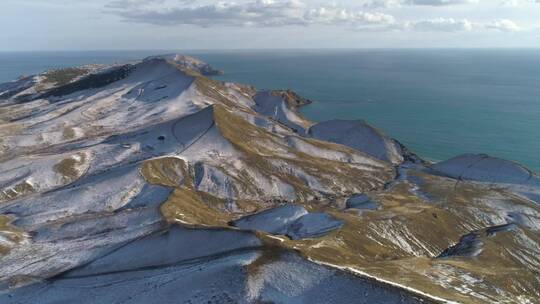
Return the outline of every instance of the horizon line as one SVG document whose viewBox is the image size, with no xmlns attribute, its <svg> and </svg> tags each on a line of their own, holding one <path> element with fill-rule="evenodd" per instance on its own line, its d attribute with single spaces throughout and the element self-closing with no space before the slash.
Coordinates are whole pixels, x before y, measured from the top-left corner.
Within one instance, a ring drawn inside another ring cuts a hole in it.
<svg viewBox="0 0 540 304">
<path fill-rule="evenodd" d="M 159 52 L 163 51 L 167 52 L 184 51 L 201 51 L 210 52 L 214 51 L 218 52 L 227 51 L 287 51 L 335 51 L 374 50 L 540 50 L 540 47 L 534 46 L 508 47 L 495 46 L 491 47 L 362 47 L 340 48 L 236 48 L 238 49 L 230 48 L 217 49 L 209 48 L 184 48 L 162 49 L 158 48 L 154 49 L 58 49 L 14 50 L 0 50 L 0 53 L 26 53 L 39 52 L 43 53 L 50 52 L 50 53 L 57 52 Z"/>
</svg>

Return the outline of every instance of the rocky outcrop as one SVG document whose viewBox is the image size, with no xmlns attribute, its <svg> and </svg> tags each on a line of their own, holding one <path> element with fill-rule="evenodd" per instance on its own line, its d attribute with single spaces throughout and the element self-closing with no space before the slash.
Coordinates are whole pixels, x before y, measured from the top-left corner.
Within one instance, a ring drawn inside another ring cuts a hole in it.
<svg viewBox="0 0 540 304">
<path fill-rule="evenodd" d="M 287 104 L 290 108 L 296 109 L 303 106 L 311 104 L 313 101 L 309 99 L 303 97 L 299 95 L 295 92 L 289 89 L 285 90 L 274 90 L 270 91 L 271 96 L 272 95 L 281 97 Z"/>
<path fill-rule="evenodd" d="M 475 257 L 479 256 L 482 252 L 484 248 L 484 244 L 483 239 L 494 236 L 500 232 L 505 232 L 512 231 L 518 227 L 514 224 L 504 224 L 469 233 L 469 234 L 462 236 L 457 244 L 450 247 L 443 251 L 437 258 L 462 257 Z"/>
<path fill-rule="evenodd" d="M 169 61 L 173 63 L 181 68 L 189 71 L 193 71 L 205 76 L 209 76 L 222 75 L 223 71 L 215 69 L 209 64 L 198 59 L 190 56 L 178 54 L 168 54 L 166 55 L 161 55 L 148 57 L 144 60 L 163 59 Z"/>
</svg>

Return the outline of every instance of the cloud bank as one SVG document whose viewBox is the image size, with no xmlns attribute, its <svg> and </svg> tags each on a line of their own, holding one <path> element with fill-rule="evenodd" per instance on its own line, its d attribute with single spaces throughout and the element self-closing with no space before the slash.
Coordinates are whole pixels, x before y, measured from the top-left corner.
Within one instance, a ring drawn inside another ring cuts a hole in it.
<svg viewBox="0 0 540 304">
<path fill-rule="evenodd" d="M 109 11 L 122 17 L 129 21 L 155 24 L 160 25 L 193 25 L 208 27 L 219 25 L 232 26 L 247 26 L 268 27 L 298 25 L 304 26 L 317 24 L 326 25 L 353 25 L 376 26 L 394 24 L 395 20 L 393 16 L 378 12 L 358 11 L 349 10 L 335 6 L 322 6 L 312 7 L 299 0 L 258 0 L 241 3 L 222 1 L 213 4 L 199 5 L 192 1 L 132 1 L 121 0 L 111 2 L 107 7 Z"/>
<path fill-rule="evenodd" d="M 345 8 L 335 4 L 329 5 L 309 5 L 306 1 L 296 0 L 251 0 L 240 2 L 229 1 L 205 2 L 190 0 L 115 0 L 107 4 L 105 10 L 109 13 L 119 16 L 125 21 L 152 24 L 162 26 L 191 25 L 202 27 L 226 26 L 235 27 L 273 27 L 296 26 L 344 26 L 349 29 L 363 31 L 422 31 L 445 32 L 495 31 L 512 32 L 521 30 L 520 26 L 510 19 L 497 19 L 490 22 L 476 22 L 472 20 L 448 18 L 436 18 L 413 20 L 398 20 L 392 15 L 380 11 L 374 8 L 408 5 L 428 6 L 475 5 L 479 0 L 375 0 L 363 2 L 362 9 Z"/>
</svg>

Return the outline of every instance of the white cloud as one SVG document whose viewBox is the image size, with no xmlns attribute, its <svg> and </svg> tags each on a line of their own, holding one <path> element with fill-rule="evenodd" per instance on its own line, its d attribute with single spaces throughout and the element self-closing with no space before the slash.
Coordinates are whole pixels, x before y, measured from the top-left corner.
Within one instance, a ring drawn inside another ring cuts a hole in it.
<svg viewBox="0 0 540 304">
<path fill-rule="evenodd" d="M 499 19 L 485 25 L 485 28 L 490 29 L 492 29 L 507 32 L 516 32 L 521 30 L 521 29 L 514 21 L 506 19 Z"/>
<path fill-rule="evenodd" d="M 418 31 L 441 32 L 464 32 L 493 30 L 509 32 L 522 30 L 513 20 L 501 19 L 489 22 L 478 22 L 462 18 L 431 18 L 412 20 L 399 20 L 393 16 L 376 9 L 357 10 L 344 8 L 335 4 L 329 5 L 310 5 L 300 0 L 246 0 L 242 2 L 223 1 L 202 3 L 192 0 L 115 0 L 107 5 L 108 12 L 121 16 L 126 21 L 142 23 L 148 23 L 162 26 L 191 25 L 203 27 L 228 26 L 241 27 L 269 27 L 318 25 L 323 26 L 342 26 L 349 29 L 359 31 Z M 431 5 L 435 6 L 470 3 L 476 3 L 478 0 L 400 0 L 400 4 Z M 385 0 L 389 6 L 396 0 Z"/>
<path fill-rule="evenodd" d="M 475 22 L 465 19 L 458 20 L 451 18 L 438 18 L 434 19 L 429 19 L 410 22 L 406 22 L 404 28 L 410 30 L 420 31 L 445 32 L 464 32 L 488 30 L 495 30 L 505 32 L 516 32 L 521 30 L 521 27 L 517 25 L 514 21 L 506 19 L 499 19 L 485 23 Z"/>
<path fill-rule="evenodd" d="M 364 7 L 375 8 L 387 8 L 403 6 L 407 5 L 411 6 L 415 5 L 416 6 L 446 6 L 466 4 L 478 4 L 480 0 L 368 0 L 364 2 Z"/>
<path fill-rule="evenodd" d="M 503 0 L 501 3 L 502 6 L 512 7 L 516 7 L 520 5 L 521 3 L 521 1 L 519 0 Z"/>
<path fill-rule="evenodd" d="M 240 3 L 225 1 L 210 4 L 198 5 L 193 1 L 178 1 L 156 0 L 152 1 L 130 0 L 116 0 L 107 6 L 108 10 L 130 21 L 156 24 L 161 25 L 174 25 L 187 24 L 207 27 L 215 25 L 236 26 L 279 26 L 319 24 L 330 25 L 342 24 L 356 26 L 375 26 L 392 24 L 396 21 L 393 16 L 379 12 L 368 12 L 356 10 L 350 10 L 333 5 L 327 6 L 310 7 L 300 0 L 254 0 Z"/>
<path fill-rule="evenodd" d="M 524 6 L 528 4 L 540 4 L 540 0 L 503 0 L 499 3 L 503 6 L 510 7 L 517 7 Z"/>
<path fill-rule="evenodd" d="M 438 18 L 434 19 L 430 19 L 410 22 L 408 22 L 404 25 L 407 29 L 420 31 L 435 31 L 450 32 L 471 31 L 474 27 L 473 23 L 465 19 L 461 20 L 457 20 L 452 18 Z"/>
<path fill-rule="evenodd" d="M 460 4 L 475 4 L 479 2 L 479 0 L 405 0 L 401 2 L 408 5 L 418 5 L 439 6 L 444 6 Z"/>
</svg>

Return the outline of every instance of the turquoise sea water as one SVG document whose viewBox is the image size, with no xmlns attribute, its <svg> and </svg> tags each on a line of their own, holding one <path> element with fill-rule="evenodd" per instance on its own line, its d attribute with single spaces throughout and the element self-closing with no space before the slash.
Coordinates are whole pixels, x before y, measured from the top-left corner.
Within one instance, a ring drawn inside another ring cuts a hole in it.
<svg viewBox="0 0 540 304">
<path fill-rule="evenodd" d="M 517 161 L 536 171 L 540 171 L 540 50 L 353 50 L 251 51 L 182 51 L 200 58 L 227 73 L 219 79 L 252 84 L 261 89 L 290 88 L 317 102 L 302 109 L 305 116 L 316 121 L 338 118 L 347 119 L 364 119 L 399 140 L 424 157 L 433 160 L 442 160 L 464 152 L 484 153 Z M 168 51 L 125 51 L 101 52 L 64 52 L 0 53 L 0 82 L 8 81 L 22 74 L 29 75 L 50 68 L 63 67 L 88 63 L 109 63 L 139 58 Z"/>
</svg>

